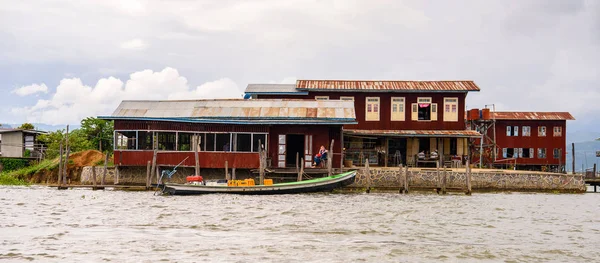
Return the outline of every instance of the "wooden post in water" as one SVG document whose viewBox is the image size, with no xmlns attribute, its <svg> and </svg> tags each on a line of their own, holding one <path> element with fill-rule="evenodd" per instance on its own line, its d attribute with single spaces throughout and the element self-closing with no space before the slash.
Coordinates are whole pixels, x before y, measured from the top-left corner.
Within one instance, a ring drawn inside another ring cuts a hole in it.
<svg viewBox="0 0 600 263">
<path fill-rule="evenodd" d="M 597 165 L 595 162 L 593 165 L 593 171 L 592 178 L 596 178 L 597 169 Z"/>
<path fill-rule="evenodd" d="M 264 185 L 264 181 L 266 164 L 266 155 L 264 147 L 264 146 L 259 138 L 259 183 L 260 185 Z"/>
<path fill-rule="evenodd" d="M 236 168 L 234 167 L 233 166 L 231 176 L 231 180 L 236 180 Z"/>
<path fill-rule="evenodd" d="M 228 161 L 226 160 L 224 165 L 225 173 L 225 179 L 228 180 L 229 180 L 228 167 Z"/>
<path fill-rule="evenodd" d="M 333 151 L 334 139 L 332 139 L 331 142 L 329 151 L 327 159 L 328 175 L 328 176 L 332 176 L 332 161 L 334 156 Z"/>
<path fill-rule="evenodd" d="M 105 179 L 107 175 L 108 165 L 109 155 L 108 151 L 105 156 L 104 167 L 103 171 L 103 175 L 101 179 L 101 185 L 104 186 L 105 184 Z"/>
<path fill-rule="evenodd" d="M 440 172 L 439 167 L 440 169 L 439 161 L 437 161 L 436 164 L 436 175 L 438 180 L 437 187 L 436 189 L 435 189 L 438 194 L 440 193 L 441 185 L 441 179 Z"/>
<path fill-rule="evenodd" d="M 446 166 L 443 166 L 443 170 L 442 185 L 442 194 L 446 195 L 446 186 L 447 182 L 446 173 Z"/>
<path fill-rule="evenodd" d="M 66 178 L 67 176 L 68 170 L 69 156 L 70 152 L 69 143 L 69 137 L 68 139 L 69 133 L 69 125 L 67 125 L 66 130 L 66 141 L 65 143 L 66 155 L 63 167 L 63 184 L 66 188 L 67 182 Z"/>
<path fill-rule="evenodd" d="M 297 180 L 298 182 L 302 181 L 304 170 L 304 158 L 301 158 L 300 163 L 300 169 L 297 176 Z"/>
<path fill-rule="evenodd" d="M 296 155 L 296 173 L 300 172 L 299 171 L 299 152 L 297 152 Z"/>
<path fill-rule="evenodd" d="M 403 172 L 403 166 L 400 162 L 399 167 L 399 173 L 400 179 L 399 177 L 399 182 L 401 181 L 403 186 L 404 185 L 405 183 L 405 179 L 404 179 L 406 175 Z M 404 193 L 405 191 L 405 186 L 399 189 L 399 193 Z"/>
<path fill-rule="evenodd" d="M 151 166 L 150 182 L 153 180 L 151 179 L 155 177 L 155 174 L 157 179 L 157 184 L 159 184 L 158 180 L 159 180 L 160 175 L 158 173 L 157 160 L 158 146 L 157 139 L 154 139 L 153 146 L 153 150 L 154 148 L 153 154 Z"/>
<path fill-rule="evenodd" d="M 471 170 L 469 160 L 467 160 L 466 165 L 466 182 L 467 188 L 466 195 L 471 195 L 472 191 L 471 184 Z"/>
<path fill-rule="evenodd" d="M 575 146 L 573 142 L 572 145 L 572 174 L 575 174 Z M 583 170 L 582 172 L 584 172 Z"/>
<path fill-rule="evenodd" d="M 62 139 L 59 144 L 59 166 L 57 182 L 59 189 L 62 184 L 62 179 L 61 181 L 62 176 L 63 164 L 63 146 Z"/>
<path fill-rule="evenodd" d="M 367 188 L 366 192 L 369 193 L 370 193 L 371 189 L 371 179 L 369 167 L 369 162 L 368 158 L 366 158 L 365 163 L 365 172 L 367 183 Z"/>
<path fill-rule="evenodd" d="M 151 178 L 152 162 L 150 161 L 147 162 L 146 180 L 146 189 L 149 190 L 151 185 Z"/>
<path fill-rule="evenodd" d="M 92 174 L 93 186 L 93 190 L 96 190 L 97 185 L 96 180 L 96 166 L 92 166 Z"/>
<path fill-rule="evenodd" d="M 200 138 L 198 134 L 193 135 L 194 147 L 195 166 L 195 176 L 199 176 L 200 175 L 199 158 L 199 142 Z"/>
<path fill-rule="evenodd" d="M 409 179 L 408 181 L 409 173 L 409 169 L 408 164 L 405 168 L 404 184 L 405 190 L 404 190 L 406 194 L 409 192 Z"/>
</svg>

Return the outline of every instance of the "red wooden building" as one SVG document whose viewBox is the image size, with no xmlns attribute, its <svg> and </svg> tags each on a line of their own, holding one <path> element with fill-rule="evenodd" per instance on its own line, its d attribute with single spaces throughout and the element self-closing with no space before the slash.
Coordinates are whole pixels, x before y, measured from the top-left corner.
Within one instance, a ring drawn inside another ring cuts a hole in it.
<svg viewBox="0 0 600 263">
<path fill-rule="evenodd" d="M 472 81 L 351 81 L 329 80 L 298 80 L 296 84 L 249 84 L 245 92 L 247 97 L 254 99 L 292 98 L 322 101 L 353 101 L 355 107 L 357 123 L 343 125 L 345 160 L 361 166 L 366 158 L 372 166 L 395 166 L 400 163 L 416 165 L 415 155 L 421 151 L 432 152 L 437 149 L 449 160 L 451 156 L 460 157 L 468 155 L 467 138 L 481 136 L 478 132 L 465 129 L 465 100 L 468 92 L 479 91 L 479 87 Z"/>
<path fill-rule="evenodd" d="M 296 153 L 307 160 L 306 165 L 310 166 L 312 157 L 321 145 L 328 147 L 332 139 L 338 142 L 342 140 L 342 125 L 355 123 L 354 108 L 352 102 L 338 101 L 276 100 L 239 100 L 152 101 L 123 101 L 111 116 L 98 117 L 102 119 L 114 120 L 115 137 L 114 160 L 115 164 L 121 166 L 144 166 L 153 158 L 153 144 L 158 148 L 157 164 L 161 166 L 173 166 L 188 158 L 182 165 L 193 167 L 195 163 L 192 140 L 195 134 L 200 136 L 199 160 L 201 168 L 223 168 L 227 160 L 229 168 L 255 169 L 259 167 L 259 141 L 264 144 L 272 167 L 296 167 Z M 341 167 L 341 143 L 334 144 L 334 152 L 333 167 Z"/>
<path fill-rule="evenodd" d="M 490 139 L 483 142 L 489 146 L 495 146 L 497 154 L 484 154 L 484 163 L 490 163 L 497 167 L 504 167 L 511 166 L 517 169 L 532 170 L 543 170 L 560 172 L 564 171 L 566 159 L 566 120 L 575 120 L 569 112 L 491 112 L 486 109 L 486 113 L 478 116 L 474 113 L 474 118 L 469 117 L 475 124 L 485 122 L 494 124 L 486 132 L 486 137 Z M 480 147 L 480 140 L 476 140 L 473 145 L 475 148 Z M 473 160 L 478 160 L 478 151 L 474 150 Z M 490 152 L 491 148 L 487 146 L 485 151 Z"/>
</svg>

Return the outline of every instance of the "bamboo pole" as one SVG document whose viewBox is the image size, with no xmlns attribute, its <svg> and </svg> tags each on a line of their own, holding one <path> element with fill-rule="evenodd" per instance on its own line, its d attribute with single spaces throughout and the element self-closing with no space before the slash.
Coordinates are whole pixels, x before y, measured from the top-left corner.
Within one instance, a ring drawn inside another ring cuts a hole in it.
<svg viewBox="0 0 600 263">
<path fill-rule="evenodd" d="M 97 186 L 96 177 L 96 166 L 92 166 L 92 174 L 93 186 L 93 190 L 96 190 Z"/>
<path fill-rule="evenodd" d="M 575 174 L 575 146 L 573 142 L 572 145 L 572 174 Z"/>
<path fill-rule="evenodd" d="M 236 169 L 234 166 L 232 169 L 231 178 L 232 180 L 236 180 Z"/>
<path fill-rule="evenodd" d="M 296 167 L 295 165 L 296 169 L 296 173 L 300 172 L 299 171 L 299 152 L 297 152 L 296 155 Z"/>
<path fill-rule="evenodd" d="M 409 190 L 409 179 L 408 181 L 409 171 L 408 166 L 405 167 L 404 186 L 405 189 L 404 190 L 405 194 L 408 194 Z"/>
<path fill-rule="evenodd" d="M 264 146 L 259 138 L 259 183 L 260 185 L 264 185 L 265 170 L 266 166 L 266 161 L 264 156 L 266 155 L 265 152 Z"/>
<path fill-rule="evenodd" d="M 328 176 L 332 176 L 332 162 L 334 154 L 333 153 L 334 139 L 332 139 L 331 142 L 328 156 L 327 161 L 328 172 Z"/>
<path fill-rule="evenodd" d="M 298 182 L 302 181 L 304 170 L 304 158 L 301 158 L 300 163 L 300 169 L 297 176 L 297 180 Z"/>
<path fill-rule="evenodd" d="M 228 162 L 226 159 L 225 164 L 225 179 L 230 180 L 228 170 Z"/>
<path fill-rule="evenodd" d="M 195 134 L 193 138 L 194 144 L 194 148 L 195 166 L 195 176 L 199 176 L 200 175 L 199 158 L 199 137 L 200 139 L 199 135 Z"/>
<path fill-rule="evenodd" d="M 150 189 L 151 182 L 151 178 L 152 162 L 150 161 L 147 162 L 146 180 L 146 189 Z"/>
<path fill-rule="evenodd" d="M 447 181 L 446 174 L 446 166 L 443 166 L 443 170 L 442 185 L 442 194 L 444 194 L 445 196 L 446 192 Z"/>
<path fill-rule="evenodd" d="M 107 152 L 105 156 L 104 167 L 103 171 L 103 175 L 101 179 L 101 185 L 103 186 L 105 185 L 105 181 L 107 174 L 108 167 L 109 153 Z"/>
<path fill-rule="evenodd" d="M 471 170 L 469 160 L 467 160 L 466 165 L 466 182 L 467 188 L 466 195 L 471 195 L 472 191 L 471 180 Z"/>
<path fill-rule="evenodd" d="M 439 167 L 440 169 L 439 161 L 437 161 L 436 164 L 436 174 L 438 181 L 438 188 L 437 186 L 436 191 L 439 195 L 439 192 L 441 188 L 441 180 L 440 171 Z"/>
<path fill-rule="evenodd" d="M 63 164 L 63 146 L 62 139 L 59 144 L 59 167 L 58 174 L 57 183 L 59 186 L 62 185 L 62 179 L 61 181 L 62 176 Z"/>
<path fill-rule="evenodd" d="M 67 184 L 67 179 L 66 181 L 68 171 L 69 153 L 70 153 L 69 142 L 69 125 L 67 125 L 66 130 L 66 141 L 65 143 L 66 155 L 63 167 L 63 185 L 66 186 Z"/>
<path fill-rule="evenodd" d="M 367 188 L 366 192 L 369 193 L 370 193 L 371 189 L 371 179 L 369 167 L 369 162 L 368 158 L 366 158 L 365 163 L 365 172 L 367 183 Z"/>
</svg>

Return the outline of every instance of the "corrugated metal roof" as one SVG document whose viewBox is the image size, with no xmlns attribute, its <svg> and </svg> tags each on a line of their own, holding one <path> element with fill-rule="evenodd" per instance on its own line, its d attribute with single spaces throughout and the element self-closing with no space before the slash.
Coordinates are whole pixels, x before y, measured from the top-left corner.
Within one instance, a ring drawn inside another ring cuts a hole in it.
<svg viewBox="0 0 600 263">
<path fill-rule="evenodd" d="M 245 93 L 252 94 L 279 94 L 300 95 L 304 95 L 308 93 L 303 92 L 296 89 L 296 84 L 248 84 Z"/>
<path fill-rule="evenodd" d="M 36 130 L 32 130 L 18 129 L 0 129 L 0 133 L 5 133 L 20 132 L 32 134 L 47 134 L 48 132 Z"/>
<path fill-rule="evenodd" d="M 410 137 L 481 137 L 481 134 L 479 132 L 472 130 L 361 130 L 345 129 L 344 133 L 360 135 L 374 135 L 387 136 Z"/>
<path fill-rule="evenodd" d="M 492 118 L 499 120 L 576 120 L 570 113 L 566 112 L 491 112 Z"/>
<path fill-rule="evenodd" d="M 167 120 L 171 121 L 184 120 L 198 122 L 210 122 L 209 120 L 220 123 L 226 121 L 230 123 L 240 122 L 245 124 L 256 123 L 275 122 L 281 120 L 290 123 L 315 123 L 324 124 L 328 122 L 335 123 L 355 123 L 354 103 L 350 101 L 328 100 L 330 101 L 267 99 L 256 100 L 222 99 L 220 100 L 163 101 L 122 101 L 118 107 L 111 116 L 101 118 L 106 119 L 126 119 Z"/>
<path fill-rule="evenodd" d="M 339 80 L 298 80 L 296 84 L 297 89 L 302 90 L 317 90 L 370 91 L 401 91 L 414 92 L 418 91 L 441 92 L 455 92 L 476 91 L 480 91 L 480 89 L 474 82 L 469 80 L 457 81 L 373 81 Z"/>
</svg>

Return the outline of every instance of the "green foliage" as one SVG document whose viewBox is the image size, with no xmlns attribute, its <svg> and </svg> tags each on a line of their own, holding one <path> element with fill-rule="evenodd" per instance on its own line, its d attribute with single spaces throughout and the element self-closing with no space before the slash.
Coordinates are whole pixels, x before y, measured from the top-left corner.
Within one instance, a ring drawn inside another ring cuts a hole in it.
<svg viewBox="0 0 600 263">
<path fill-rule="evenodd" d="M 22 125 L 18 127 L 18 129 L 29 130 L 33 130 L 35 129 L 34 125 L 33 125 L 30 123 L 23 123 Z"/>
<path fill-rule="evenodd" d="M 65 130 L 58 130 L 47 134 L 43 134 L 38 137 L 38 140 L 43 143 L 47 146 L 46 157 L 48 159 L 52 159 L 58 157 L 59 153 L 60 144 L 62 140 L 64 148 Z M 87 139 L 87 135 L 80 129 L 76 129 L 69 133 L 69 144 L 70 152 L 72 153 L 85 150 L 95 149 L 91 142 Z"/>
<path fill-rule="evenodd" d="M 81 129 L 93 146 L 98 150 L 112 152 L 113 148 L 114 121 L 101 120 L 93 117 L 89 117 L 81 120 Z"/>
<path fill-rule="evenodd" d="M 20 159 L 0 158 L 0 163 L 3 167 L 2 171 L 7 172 L 13 171 L 16 170 L 21 169 L 30 165 L 30 160 Z"/>
<path fill-rule="evenodd" d="M 18 179 L 9 175 L 5 173 L 0 173 L 0 185 L 27 185 L 29 184 L 25 181 L 21 179 Z"/>
<path fill-rule="evenodd" d="M 58 166 L 58 161 L 56 160 L 44 160 L 38 164 L 30 166 L 17 170 L 5 173 L 3 171 L 3 174 L 5 174 L 10 177 L 12 177 L 18 179 L 23 179 L 40 171 L 45 170 L 52 170 L 57 168 Z"/>
</svg>

